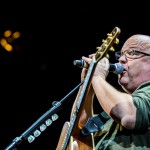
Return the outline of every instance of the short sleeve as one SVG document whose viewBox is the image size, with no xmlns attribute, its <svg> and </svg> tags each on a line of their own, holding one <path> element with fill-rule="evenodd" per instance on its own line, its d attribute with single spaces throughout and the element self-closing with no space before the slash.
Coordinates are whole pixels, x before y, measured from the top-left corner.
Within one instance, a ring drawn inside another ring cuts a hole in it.
<svg viewBox="0 0 150 150">
<path fill-rule="evenodd" d="M 133 100 L 133 101 L 137 109 L 136 115 L 136 119 L 135 130 L 143 130 L 143 131 L 148 129 L 150 120 L 149 121 L 150 117 L 150 82 L 148 82 L 143 84 L 132 94 Z"/>
</svg>

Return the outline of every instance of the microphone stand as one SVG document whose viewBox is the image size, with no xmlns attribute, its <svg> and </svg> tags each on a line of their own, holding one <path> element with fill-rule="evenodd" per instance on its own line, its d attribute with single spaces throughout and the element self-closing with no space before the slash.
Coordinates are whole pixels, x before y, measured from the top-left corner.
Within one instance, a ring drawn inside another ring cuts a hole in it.
<svg viewBox="0 0 150 150">
<path fill-rule="evenodd" d="M 74 91 L 76 91 L 78 87 L 79 87 L 83 84 L 84 80 L 80 83 L 70 92 L 61 100 L 59 101 L 60 102 L 56 101 L 53 103 L 53 107 L 51 108 L 46 112 L 36 121 L 24 132 L 18 137 L 15 138 L 12 142 L 12 143 L 7 146 L 4 150 L 17 150 L 16 147 L 17 146 L 21 143 L 22 143 L 23 139 L 26 140 L 27 138 L 30 143 L 34 140 L 34 139 L 33 135 L 32 137 L 31 135 L 34 132 L 39 128 L 41 124 L 43 124 L 46 120 L 50 118 L 50 116 L 54 115 L 56 112 L 62 108 L 62 102 L 64 102 L 70 95 L 74 93 Z M 39 131 L 37 136 L 41 135 L 40 134 Z M 31 137 L 29 140 L 30 135 L 31 136 Z"/>
</svg>

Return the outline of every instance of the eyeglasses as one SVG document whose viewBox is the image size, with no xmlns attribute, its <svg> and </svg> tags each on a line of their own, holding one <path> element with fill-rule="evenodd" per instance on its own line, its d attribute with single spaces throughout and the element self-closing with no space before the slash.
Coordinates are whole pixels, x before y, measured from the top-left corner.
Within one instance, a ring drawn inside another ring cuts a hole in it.
<svg viewBox="0 0 150 150">
<path fill-rule="evenodd" d="M 136 59 L 141 57 L 140 53 L 141 54 L 146 55 L 146 56 L 150 56 L 150 54 L 148 53 L 143 52 L 136 50 L 132 49 L 128 49 L 130 50 L 127 50 L 123 52 L 119 51 L 120 52 L 115 52 L 115 56 L 116 60 L 120 60 L 118 59 L 124 55 L 127 59 Z"/>
</svg>

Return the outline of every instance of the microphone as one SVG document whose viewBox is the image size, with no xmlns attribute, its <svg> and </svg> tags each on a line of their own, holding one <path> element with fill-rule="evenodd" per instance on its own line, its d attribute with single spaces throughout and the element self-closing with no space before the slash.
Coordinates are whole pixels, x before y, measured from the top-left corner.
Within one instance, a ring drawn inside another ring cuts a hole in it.
<svg viewBox="0 0 150 150">
<path fill-rule="evenodd" d="M 115 64 L 110 63 L 109 71 L 114 73 L 117 74 L 121 74 L 123 72 L 124 68 L 122 64 L 118 63 L 113 63 Z M 74 60 L 73 64 L 81 68 L 88 68 L 89 65 L 83 60 L 82 59 L 80 60 Z"/>
</svg>

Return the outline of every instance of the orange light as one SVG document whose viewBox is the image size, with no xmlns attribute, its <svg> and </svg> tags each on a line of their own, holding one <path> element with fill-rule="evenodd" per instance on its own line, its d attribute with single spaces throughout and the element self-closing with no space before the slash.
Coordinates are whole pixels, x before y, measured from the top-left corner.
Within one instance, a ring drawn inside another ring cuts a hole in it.
<svg viewBox="0 0 150 150">
<path fill-rule="evenodd" d="M 4 32 L 4 37 L 8 37 L 11 36 L 12 33 L 11 30 L 8 30 Z"/>
</svg>

